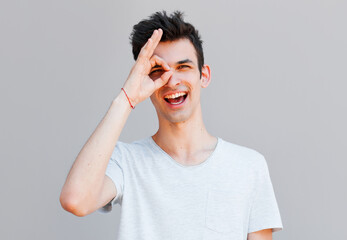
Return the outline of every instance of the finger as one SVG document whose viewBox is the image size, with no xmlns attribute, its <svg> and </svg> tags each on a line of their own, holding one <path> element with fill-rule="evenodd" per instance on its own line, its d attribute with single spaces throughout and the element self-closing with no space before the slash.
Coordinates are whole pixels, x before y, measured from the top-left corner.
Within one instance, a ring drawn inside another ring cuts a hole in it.
<svg viewBox="0 0 347 240">
<path fill-rule="evenodd" d="M 155 87 L 156 90 L 163 86 L 167 83 L 171 76 L 172 76 L 173 72 L 174 71 L 170 70 L 162 74 L 160 78 L 159 78 L 154 81 Z"/>
<path fill-rule="evenodd" d="M 146 53 L 145 56 L 149 58 L 150 57 L 152 56 L 155 49 L 159 43 L 163 33 L 164 32 L 160 29 L 156 30 L 155 29 L 150 39 L 149 40 L 148 44 L 145 49 L 146 50 L 145 53 Z"/>
<path fill-rule="evenodd" d="M 151 37 L 147 40 L 146 44 L 142 47 L 140 53 L 139 52 L 139 57 L 143 57 L 150 58 L 152 55 L 156 47 L 160 41 L 162 34 L 163 33 L 161 29 L 157 30 L 154 30 L 154 31 Z"/>
<path fill-rule="evenodd" d="M 149 50 L 149 57 L 152 56 L 153 53 L 155 49 L 159 43 L 163 34 L 163 33 L 162 29 L 159 28 L 156 33 L 155 35 L 153 32 L 151 39 L 152 37 L 153 42 L 150 47 Z"/>
<path fill-rule="evenodd" d="M 166 61 L 156 55 L 153 55 L 150 60 L 151 68 L 152 68 L 157 65 L 162 66 L 162 68 L 166 71 L 170 70 L 170 68 L 168 64 L 167 65 Z"/>
</svg>

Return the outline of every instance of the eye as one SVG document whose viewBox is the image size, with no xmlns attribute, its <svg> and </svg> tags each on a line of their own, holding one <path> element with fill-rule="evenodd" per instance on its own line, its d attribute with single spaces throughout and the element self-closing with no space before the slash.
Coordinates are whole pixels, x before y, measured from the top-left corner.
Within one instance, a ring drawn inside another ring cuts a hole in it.
<svg viewBox="0 0 347 240">
<path fill-rule="evenodd" d="M 180 65 L 176 68 L 179 69 L 190 68 L 190 66 L 186 65 Z"/>
<path fill-rule="evenodd" d="M 159 73 L 163 70 L 161 69 L 155 69 L 151 71 L 150 74 L 150 75 L 155 73 Z"/>
</svg>

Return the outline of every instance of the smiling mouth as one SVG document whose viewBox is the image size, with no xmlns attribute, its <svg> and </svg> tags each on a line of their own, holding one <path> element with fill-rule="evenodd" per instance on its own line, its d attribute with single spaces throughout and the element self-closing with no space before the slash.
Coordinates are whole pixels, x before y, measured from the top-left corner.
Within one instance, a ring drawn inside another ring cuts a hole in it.
<svg viewBox="0 0 347 240">
<path fill-rule="evenodd" d="M 165 101 L 171 104 L 176 105 L 181 104 L 186 98 L 188 94 L 184 92 L 181 92 L 179 93 L 168 95 L 164 97 Z"/>
</svg>

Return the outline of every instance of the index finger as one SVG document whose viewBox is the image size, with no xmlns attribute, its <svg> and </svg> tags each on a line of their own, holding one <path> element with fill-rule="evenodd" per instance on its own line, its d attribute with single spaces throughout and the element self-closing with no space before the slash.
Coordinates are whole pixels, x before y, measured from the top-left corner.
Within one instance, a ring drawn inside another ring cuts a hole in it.
<svg viewBox="0 0 347 240">
<path fill-rule="evenodd" d="M 163 33 L 162 29 L 159 28 L 158 30 L 154 30 L 153 34 L 152 35 L 148 40 L 146 44 L 145 44 L 141 50 L 139 55 L 149 58 L 152 56 L 155 49 L 159 43 Z"/>
</svg>

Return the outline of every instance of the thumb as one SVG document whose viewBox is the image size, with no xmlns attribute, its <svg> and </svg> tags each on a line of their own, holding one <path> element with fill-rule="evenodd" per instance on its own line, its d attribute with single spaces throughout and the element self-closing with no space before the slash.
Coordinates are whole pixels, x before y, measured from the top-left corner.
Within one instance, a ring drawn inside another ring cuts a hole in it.
<svg viewBox="0 0 347 240">
<path fill-rule="evenodd" d="M 162 76 L 154 81 L 155 86 L 155 90 L 159 89 L 161 87 L 167 83 L 171 76 L 172 76 L 173 72 L 174 71 L 170 70 L 165 72 L 161 75 Z"/>
</svg>

